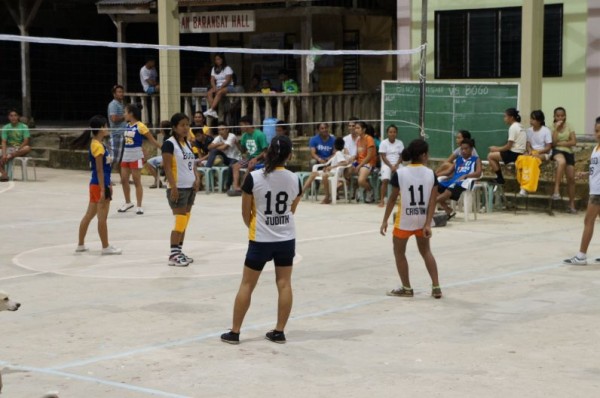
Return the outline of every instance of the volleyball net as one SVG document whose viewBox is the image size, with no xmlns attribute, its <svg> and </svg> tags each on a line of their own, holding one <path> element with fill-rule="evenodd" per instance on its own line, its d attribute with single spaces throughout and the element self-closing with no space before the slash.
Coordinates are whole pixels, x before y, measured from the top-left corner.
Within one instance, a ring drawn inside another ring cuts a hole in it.
<svg viewBox="0 0 600 398">
<path fill-rule="evenodd" d="M 6 72 L 0 77 L 3 89 L 0 93 L 0 110 L 5 111 L 11 108 L 25 111 L 23 97 L 27 91 L 30 95 L 30 115 L 38 126 L 49 125 L 65 131 L 80 131 L 82 125 L 93 115 L 107 113 L 107 105 L 113 98 L 112 89 L 117 83 L 125 87 L 124 103 L 138 103 L 143 105 L 143 121 L 153 128 L 158 128 L 161 121 L 160 98 L 169 88 L 161 86 L 159 95 L 146 95 L 140 77 L 140 70 L 148 60 L 155 60 L 158 76 L 166 76 L 179 82 L 181 111 L 192 117 L 197 110 L 205 111 L 208 106 L 206 94 L 210 86 L 210 76 L 214 55 L 221 52 L 234 73 L 234 85 L 222 101 L 218 110 L 219 120 L 236 127 L 241 116 L 249 115 L 258 126 L 266 120 L 281 120 L 299 134 L 312 135 L 318 124 L 324 122 L 329 123 L 334 131 L 339 131 L 350 117 L 356 117 L 379 128 L 381 117 L 381 81 L 394 78 L 397 57 L 423 56 L 425 46 L 404 50 L 383 50 L 337 49 L 330 45 L 315 46 L 310 49 L 274 48 L 286 45 L 275 40 L 250 40 L 251 48 L 196 46 L 179 46 L 87 40 L 81 40 L 0 34 L 0 47 Z M 280 75 L 283 70 L 302 89 L 302 74 L 309 76 L 309 90 L 301 90 L 297 93 L 283 93 Z M 161 72 L 160 52 L 179 53 L 179 68 Z M 26 78 L 22 71 L 22 48 L 25 44 L 31 69 Z M 208 122 L 214 125 L 217 118 L 209 118 Z M 418 68 L 418 60 L 412 64 Z"/>
</svg>

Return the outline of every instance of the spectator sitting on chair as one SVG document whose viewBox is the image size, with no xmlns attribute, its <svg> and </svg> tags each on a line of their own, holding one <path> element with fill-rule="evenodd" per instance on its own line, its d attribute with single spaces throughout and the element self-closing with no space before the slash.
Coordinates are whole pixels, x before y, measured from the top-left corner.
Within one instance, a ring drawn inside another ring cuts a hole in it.
<svg viewBox="0 0 600 398">
<path fill-rule="evenodd" d="M 214 65 L 211 72 L 211 87 L 207 93 L 207 100 L 210 108 L 205 113 L 205 115 L 214 118 L 218 118 L 217 108 L 220 101 L 228 92 L 232 92 L 234 88 L 233 77 L 234 72 L 233 72 L 232 68 L 227 65 L 224 54 L 221 53 L 214 56 Z"/>
<path fill-rule="evenodd" d="M 379 207 L 384 207 L 389 182 L 393 173 L 395 173 L 402 163 L 401 154 L 404 148 L 402 141 L 396 138 L 398 131 L 396 126 L 392 124 L 387 129 L 387 138 L 379 145 L 379 152 L 381 159 L 381 169 L 380 176 L 382 182 Z"/>
<path fill-rule="evenodd" d="M 467 188 L 463 186 L 464 180 L 471 178 L 480 178 L 482 174 L 482 167 L 480 158 L 473 154 L 474 146 L 474 141 L 469 139 L 463 139 L 461 146 L 461 157 L 457 158 L 455 164 L 455 169 L 452 175 L 446 179 L 439 182 L 438 189 L 439 195 L 437 199 L 438 204 L 444 209 L 449 220 L 455 216 L 455 214 L 447 203 L 448 198 L 457 202 L 461 195 Z"/>
<path fill-rule="evenodd" d="M 530 119 L 530 123 L 531 127 L 527 129 L 526 133 L 527 135 L 526 153 L 538 158 L 543 162 L 549 160 L 552 149 L 552 132 L 545 124 L 545 114 L 540 110 L 535 110 L 531 112 Z"/>
<path fill-rule="evenodd" d="M 279 79 L 281 82 L 281 91 L 284 93 L 299 93 L 299 89 L 298 85 L 294 80 L 290 78 L 289 73 L 287 70 L 283 69 L 279 71 Z"/>
<path fill-rule="evenodd" d="M 204 165 L 208 159 L 210 151 L 210 144 L 213 142 L 214 138 L 212 134 L 205 134 L 201 132 L 197 132 L 196 134 L 192 133 L 193 137 L 192 146 L 197 149 L 198 153 L 197 152 L 198 158 L 198 165 Z"/>
<path fill-rule="evenodd" d="M 143 89 L 145 93 L 150 95 L 159 93 L 158 74 L 155 67 L 155 60 L 148 60 L 144 66 L 140 70 L 140 79 Z"/>
<path fill-rule="evenodd" d="M 313 182 L 317 177 L 322 176 L 323 186 L 324 184 L 325 199 L 320 203 L 326 204 L 331 203 L 328 181 L 326 181 L 328 176 L 338 167 L 350 164 L 351 158 L 344 149 L 344 143 L 343 138 L 339 137 L 334 139 L 335 154 L 329 158 L 329 159 L 319 170 L 313 171 L 305 183 L 303 188 L 303 192 L 306 192 L 311 186 Z"/>
<path fill-rule="evenodd" d="M 257 165 L 264 160 L 268 146 L 265 134 L 258 129 L 254 129 L 252 125 L 252 119 L 248 116 L 242 116 L 239 123 L 243 134 L 240 143 L 240 149 L 242 153 L 242 159 L 231 166 L 233 181 L 231 190 L 227 192 L 228 196 L 241 196 L 242 192 L 240 185 L 240 169 L 247 168 L 248 173 L 254 170 Z"/>
<path fill-rule="evenodd" d="M 290 126 L 285 121 L 279 120 L 276 125 L 276 136 L 290 136 Z"/>
<path fill-rule="evenodd" d="M 324 164 L 333 156 L 335 137 L 330 134 L 328 124 L 323 122 L 318 125 L 318 133 L 310 139 L 309 144 L 311 157 L 310 162 L 311 167 L 318 164 Z"/>
<path fill-rule="evenodd" d="M 223 122 L 218 122 L 218 136 L 208 145 L 209 153 L 206 163 L 206 167 L 212 167 L 217 156 L 221 156 L 224 165 L 229 166 L 240 160 L 241 156 L 238 146 L 238 140 L 235 134 L 231 133 L 227 125 Z"/>
<path fill-rule="evenodd" d="M 118 84 L 112 88 L 113 99 L 108 106 L 108 118 L 110 130 L 110 144 L 113 163 L 112 169 L 117 170 L 121 160 L 124 144 L 124 133 L 127 128 L 127 123 L 124 116 L 124 106 L 123 102 L 124 96 L 124 87 Z"/>
<path fill-rule="evenodd" d="M 436 171 L 436 176 L 447 176 L 453 173 L 454 167 L 454 163 L 457 158 L 461 156 L 461 144 L 464 139 L 472 139 L 470 132 L 466 130 L 458 130 L 458 131 L 455 137 L 457 147 L 448 158 L 445 162 L 440 165 Z M 473 155 L 478 156 L 477 150 L 473 147 Z"/>
<path fill-rule="evenodd" d="M 350 117 L 348 124 L 348 134 L 343 138 L 345 143 L 345 148 L 351 156 L 356 156 L 356 141 L 358 138 L 358 134 L 356 128 L 356 123 L 359 119 L 356 117 Z"/>
<path fill-rule="evenodd" d="M 162 166 L 162 154 L 151 158 L 147 161 L 145 165 L 145 169 L 154 177 L 154 184 L 149 187 L 150 189 L 163 188 L 167 188 L 160 179 L 158 168 Z M 170 136 L 171 122 L 168 120 L 160 122 L 160 130 L 163 135 L 163 142 L 167 140 Z"/>
<path fill-rule="evenodd" d="M 256 74 L 254 74 L 251 78 L 247 93 L 256 93 L 261 91 L 261 84 L 260 75 Z"/>
<path fill-rule="evenodd" d="M 494 146 L 489 147 L 488 160 L 492 171 L 496 173 L 497 178 L 494 180 L 498 184 L 504 184 L 505 181 L 503 177 L 500 165 L 500 160 L 506 164 L 513 163 L 517 160 L 518 156 L 522 155 L 526 149 L 526 132 L 520 124 L 521 118 L 519 111 L 514 108 L 509 108 L 505 111 L 504 118 L 504 122 L 510 126 L 508 133 L 508 140 L 506 144 L 500 147 Z"/>
<path fill-rule="evenodd" d="M 376 148 L 374 140 L 370 135 L 366 134 L 367 126 L 365 122 L 360 121 L 356 123 L 355 127 L 358 133 L 358 138 L 356 142 L 357 150 L 356 155 L 356 159 L 352 173 L 358 175 L 358 183 L 359 187 L 364 189 L 365 193 L 365 203 L 372 203 L 374 200 L 374 190 L 369 181 L 369 176 L 375 167 L 377 155 L 376 154 Z"/>
<path fill-rule="evenodd" d="M 8 181 L 8 175 L 5 166 L 8 162 L 16 157 L 23 157 L 31 151 L 31 147 L 29 146 L 30 134 L 28 127 L 23 123 L 19 121 L 19 114 L 16 109 L 10 109 L 8 115 L 9 123 L 4 126 L 1 133 L 2 147 L 0 162 L 0 181 Z"/>
<path fill-rule="evenodd" d="M 201 110 L 197 110 L 194 114 L 192 123 L 193 122 L 190 128 L 194 135 L 200 134 L 198 133 L 208 134 L 210 129 L 208 125 L 206 123 L 206 119 L 204 114 Z"/>
</svg>

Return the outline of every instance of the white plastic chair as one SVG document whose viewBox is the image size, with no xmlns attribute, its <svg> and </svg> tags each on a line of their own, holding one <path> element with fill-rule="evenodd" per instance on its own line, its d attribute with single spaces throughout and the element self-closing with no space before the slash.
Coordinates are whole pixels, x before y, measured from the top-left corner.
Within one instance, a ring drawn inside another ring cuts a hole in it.
<svg viewBox="0 0 600 398">
<path fill-rule="evenodd" d="M 346 166 L 338 166 L 334 169 L 333 173 L 329 173 L 329 178 L 330 196 L 333 204 L 337 204 L 337 187 L 339 182 L 342 182 L 343 187 L 344 191 L 344 197 L 347 203 L 349 202 L 348 193 L 348 188 L 347 183 L 344 177 L 344 170 L 352 165 L 348 165 Z M 315 195 L 314 196 L 316 201 L 316 188 L 315 181 L 322 181 L 322 174 L 315 179 L 311 185 L 311 196 Z M 324 165 L 313 165 L 313 171 L 319 171 L 320 168 L 324 167 Z"/>
<path fill-rule="evenodd" d="M 480 208 L 480 198 L 481 192 L 477 192 L 484 189 L 484 183 L 479 183 L 480 178 L 467 178 L 460 184 L 466 189 L 462 194 L 458 201 L 451 201 L 451 208 L 458 208 L 462 205 L 462 209 L 464 216 L 464 221 L 468 222 L 470 217 L 470 213 L 473 213 L 474 220 L 477 220 L 477 214 Z M 442 182 L 448 178 L 446 176 L 438 177 L 438 182 Z"/>
</svg>

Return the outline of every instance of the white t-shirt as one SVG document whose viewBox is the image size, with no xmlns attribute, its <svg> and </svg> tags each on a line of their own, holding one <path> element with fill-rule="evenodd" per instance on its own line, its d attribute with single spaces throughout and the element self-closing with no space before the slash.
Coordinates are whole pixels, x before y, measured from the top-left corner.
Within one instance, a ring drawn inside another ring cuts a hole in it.
<svg viewBox="0 0 600 398">
<path fill-rule="evenodd" d="M 221 72 L 217 74 L 214 67 L 212 68 L 211 72 L 211 76 L 215 78 L 216 86 L 217 90 L 218 89 L 222 88 L 227 76 L 231 76 L 234 73 L 232 69 L 228 66 L 225 67 L 225 68 L 221 70 Z M 233 80 L 231 80 L 229 84 L 229 86 L 233 86 Z"/>
<path fill-rule="evenodd" d="M 537 150 L 537 151 L 545 149 L 547 144 L 552 144 L 552 134 L 550 129 L 545 126 L 541 126 L 540 130 L 534 131 L 532 127 L 528 128 L 526 132 L 527 136 L 527 142 L 529 142 L 533 150 Z"/>
<path fill-rule="evenodd" d="M 218 144 L 220 145 L 225 144 L 229 147 L 224 151 L 223 151 L 228 158 L 238 160 L 242 157 L 241 156 L 240 152 L 236 144 L 238 140 L 235 134 L 229 132 L 227 139 L 225 140 L 219 135 L 213 140 L 212 144 Z"/>
<path fill-rule="evenodd" d="M 334 155 L 324 164 L 327 166 L 336 167 L 342 162 L 346 161 L 346 162 L 350 160 L 351 156 L 348 154 L 344 153 L 344 151 L 336 151 Z"/>
<path fill-rule="evenodd" d="M 394 143 L 390 143 L 389 139 L 384 139 L 381 143 L 379 147 L 379 154 L 385 154 L 387 159 L 389 163 L 393 165 L 397 164 L 400 159 L 404 146 L 401 140 L 395 139 Z"/>
<path fill-rule="evenodd" d="M 410 164 L 406 167 L 400 168 L 391 178 L 390 183 L 395 187 L 399 187 L 400 191 L 400 199 L 394 224 L 396 228 L 407 231 L 421 230 L 424 227 L 427 216 L 429 201 L 433 187 L 439 185 L 433 171 L 425 166 L 421 165 Z"/>
<path fill-rule="evenodd" d="M 243 192 L 254 195 L 254 207 L 249 229 L 249 240 L 257 242 L 282 242 L 295 239 L 295 229 L 294 216 L 291 210 L 292 204 L 298 196 L 302 195 L 302 186 L 299 177 L 283 167 L 279 167 L 265 176 L 264 169 L 253 171 L 245 178 L 242 188 Z"/>
<path fill-rule="evenodd" d="M 508 141 L 513 141 L 513 145 L 510 150 L 511 151 L 517 153 L 524 153 L 526 150 L 527 135 L 525 130 L 519 122 L 515 122 L 509 127 L 508 137 Z"/>
<path fill-rule="evenodd" d="M 596 146 L 591 154 L 589 172 L 589 195 L 600 195 L 600 155 L 599 146 Z"/>
<path fill-rule="evenodd" d="M 140 80 L 144 91 L 147 91 L 150 86 L 150 84 L 146 81 L 150 79 L 155 81 L 156 83 L 158 77 L 157 72 L 155 68 L 149 69 L 144 65 L 140 70 Z"/>
<path fill-rule="evenodd" d="M 344 148 L 347 149 L 350 156 L 356 156 L 357 152 L 357 146 L 356 142 L 358 138 L 353 139 L 352 134 L 349 134 L 344 137 L 343 136 L 344 142 Z"/>
</svg>

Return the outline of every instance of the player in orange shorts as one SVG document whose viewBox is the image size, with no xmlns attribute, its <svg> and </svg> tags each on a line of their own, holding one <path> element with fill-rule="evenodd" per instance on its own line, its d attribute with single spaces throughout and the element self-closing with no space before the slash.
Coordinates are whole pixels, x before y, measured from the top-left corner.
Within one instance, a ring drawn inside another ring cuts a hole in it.
<svg viewBox="0 0 600 398">
<path fill-rule="evenodd" d="M 402 153 L 402 160 L 412 162 L 406 167 L 400 168 L 392 177 L 390 182 L 393 188 L 386 208 L 380 232 L 383 236 L 387 232 L 388 220 L 400 193 L 400 199 L 393 232 L 393 246 L 397 269 L 402 283 L 401 287 L 391 290 L 387 294 L 391 296 L 408 297 L 413 297 L 414 293 L 410 284 L 408 263 L 406 257 L 406 248 L 408 240 L 413 234 L 416 238 L 417 246 L 432 280 L 432 296 L 437 299 L 443 296 L 439 285 L 437 265 L 430 248 L 431 227 L 437 196 L 437 180 L 433 171 L 424 165 L 428 159 L 428 145 L 423 139 L 418 139 L 411 142 L 409 146 Z"/>
<path fill-rule="evenodd" d="M 79 242 L 75 252 L 85 252 L 89 250 L 84 243 L 88 228 L 92 219 L 97 216 L 98 220 L 98 231 L 102 245 L 102 255 L 112 255 L 121 254 L 121 250 L 108 244 L 107 217 L 112 197 L 111 176 L 111 168 L 112 158 L 102 140 L 110 134 L 107 127 L 108 121 L 104 116 L 96 115 L 90 121 L 90 130 L 86 130 L 80 137 L 76 139 L 73 145 L 75 147 L 85 147 L 89 145 L 89 155 L 91 171 L 91 178 L 89 188 L 90 196 L 90 200 L 87 211 L 81 221 L 79 229 Z"/>
</svg>

